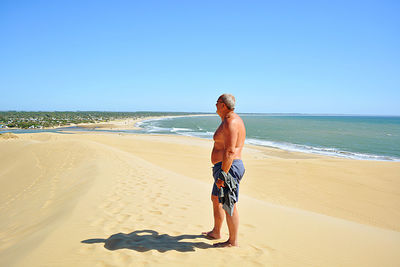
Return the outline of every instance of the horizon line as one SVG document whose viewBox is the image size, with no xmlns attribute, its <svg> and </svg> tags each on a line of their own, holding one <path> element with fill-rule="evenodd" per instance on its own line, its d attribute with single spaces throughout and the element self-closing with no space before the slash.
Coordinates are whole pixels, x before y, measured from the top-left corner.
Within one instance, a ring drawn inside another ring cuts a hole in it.
<svg viewBox="0 0 400 267">
<path fill-rule="evenodd" d="M 217 115 L 216 112 L 212 112 L 190 111 L 151 111 L 147 110 L 133 111 L 117 111 L 95 110 L 0 110 L 0 112 L 102 112 L 107 113 L 105 112 L 112 113 L 141 113 L 145 112 L 150 113 L 179 113 L 200 114 L 213 114 Z M 237 112 L 237 114 L 250 115 L 294 115 L 317 116 L 366 116 L 389 117 L 400 117 L 400 115 L 386 114 L 363 114 L 341 113 L 313 113 L 291 112 L 286 112 L 288 113 L 282 112 Z"/>
</svg>

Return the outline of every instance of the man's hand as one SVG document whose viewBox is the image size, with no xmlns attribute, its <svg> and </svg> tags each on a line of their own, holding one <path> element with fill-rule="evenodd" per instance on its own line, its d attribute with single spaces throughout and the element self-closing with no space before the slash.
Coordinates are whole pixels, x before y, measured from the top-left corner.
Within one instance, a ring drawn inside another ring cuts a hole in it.
<svg viewBox="0 0 400 267">
<path fill-rule="evenodd" d="M 221 187 L 224 187 L 224 181 L 220 179 L 218 179 L 216 183 L 215 183 L 219 190 Z"/>
<path fill-rule="evenodd" d="M 222 169 L 219 175 L 219 177 L 215 183 L 219 190 L 220 188 L 225 186 L 224 183 L 224 179 L 225 181 L 227 176 L 226 171 L 225 173 Z"/>
</svg>

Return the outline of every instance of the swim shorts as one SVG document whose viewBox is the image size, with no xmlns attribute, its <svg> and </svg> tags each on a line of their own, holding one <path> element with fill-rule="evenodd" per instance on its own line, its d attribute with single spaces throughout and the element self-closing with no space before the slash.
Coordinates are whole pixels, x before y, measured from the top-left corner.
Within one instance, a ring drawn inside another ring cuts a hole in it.
<svg viewBox="0 0 400 267">
<path fill-rule="evenodd" d="M 237 184 L 236 195 L 237 197 L 236 202 L 238 201 L 239 191 L 239 184 L 245 172 L 245 169 L 242 160 L 238 159 L 233 160 L 230 170 L 229 171 L 229 172 L 234 179 L 236 180 Z M 218 162 L 212 168 L 214 180 L 212 191 L 212 195 L 217 196 L 218 196 L 218 188 L 215 183 L 218 179 L 220 172 L 221 172 L 222 162 Z"/>
</svg>

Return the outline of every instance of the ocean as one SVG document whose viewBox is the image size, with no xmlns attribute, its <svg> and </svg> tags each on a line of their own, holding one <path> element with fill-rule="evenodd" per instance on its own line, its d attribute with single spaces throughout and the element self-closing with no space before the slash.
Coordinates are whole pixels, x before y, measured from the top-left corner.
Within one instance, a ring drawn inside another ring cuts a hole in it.
<svg viewBox="0 0 400 267">
<path fill-rule="evenodd" d="M 302 116 L 243 114 L 239 114 L 245 123 L 247 134 L 245 143 L 256 145 L 278 148 L 290 151 L 295 151 L 356 159 L 369 160 L 400 161 L 400 117 L 366 116 Z M 175 117 L 144 121 L 139 124 L 145 133 L 174 134 L 192 136 L 211 139 L 221 120 L 218 116 L 195 116 L 193 117 Z"/>
<path fill-rule="evenodd" d="M 287 115 L 240 114 L 246 126 L 246 143 L 255 145 L 278 148 L 286 150 L 318 154 L 353 159 L 388 161 L 400 161 L 400 117 L 368 116 L 337 116 Z M 127 130 L 118 132 L 156 134 L 173 134 L 212 139 L 214 132 L 222 120 L 217 115 L 213 116 L 168 117 L 142 121 L 138 125 L 142 130 Z M 63 130 L 88 131 L 92 130 L 76 127 L 67 127 L 58 129 L 40 130 L 0 130 L 0 132 L 26 133 L 39 132 L 54 132 L 67 133 Z M 95 130 L 100 131 L 115 132 L 111 130 Z"/>
</svg>

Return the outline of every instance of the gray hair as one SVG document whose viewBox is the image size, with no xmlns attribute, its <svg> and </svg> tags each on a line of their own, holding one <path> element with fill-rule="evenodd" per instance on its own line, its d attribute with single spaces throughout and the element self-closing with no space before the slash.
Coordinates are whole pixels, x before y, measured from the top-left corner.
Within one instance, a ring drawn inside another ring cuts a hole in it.
<svg viewBox="0 0 400 267">
<path fill-rule="evenodd" d="M 225 105 L 226 105 L 229 110 L 234 110 L 235 108 L 235 97 L 233 95 L 229 94 L 222 94 L 220 97 L 220 98 Z"/>
</svg>

